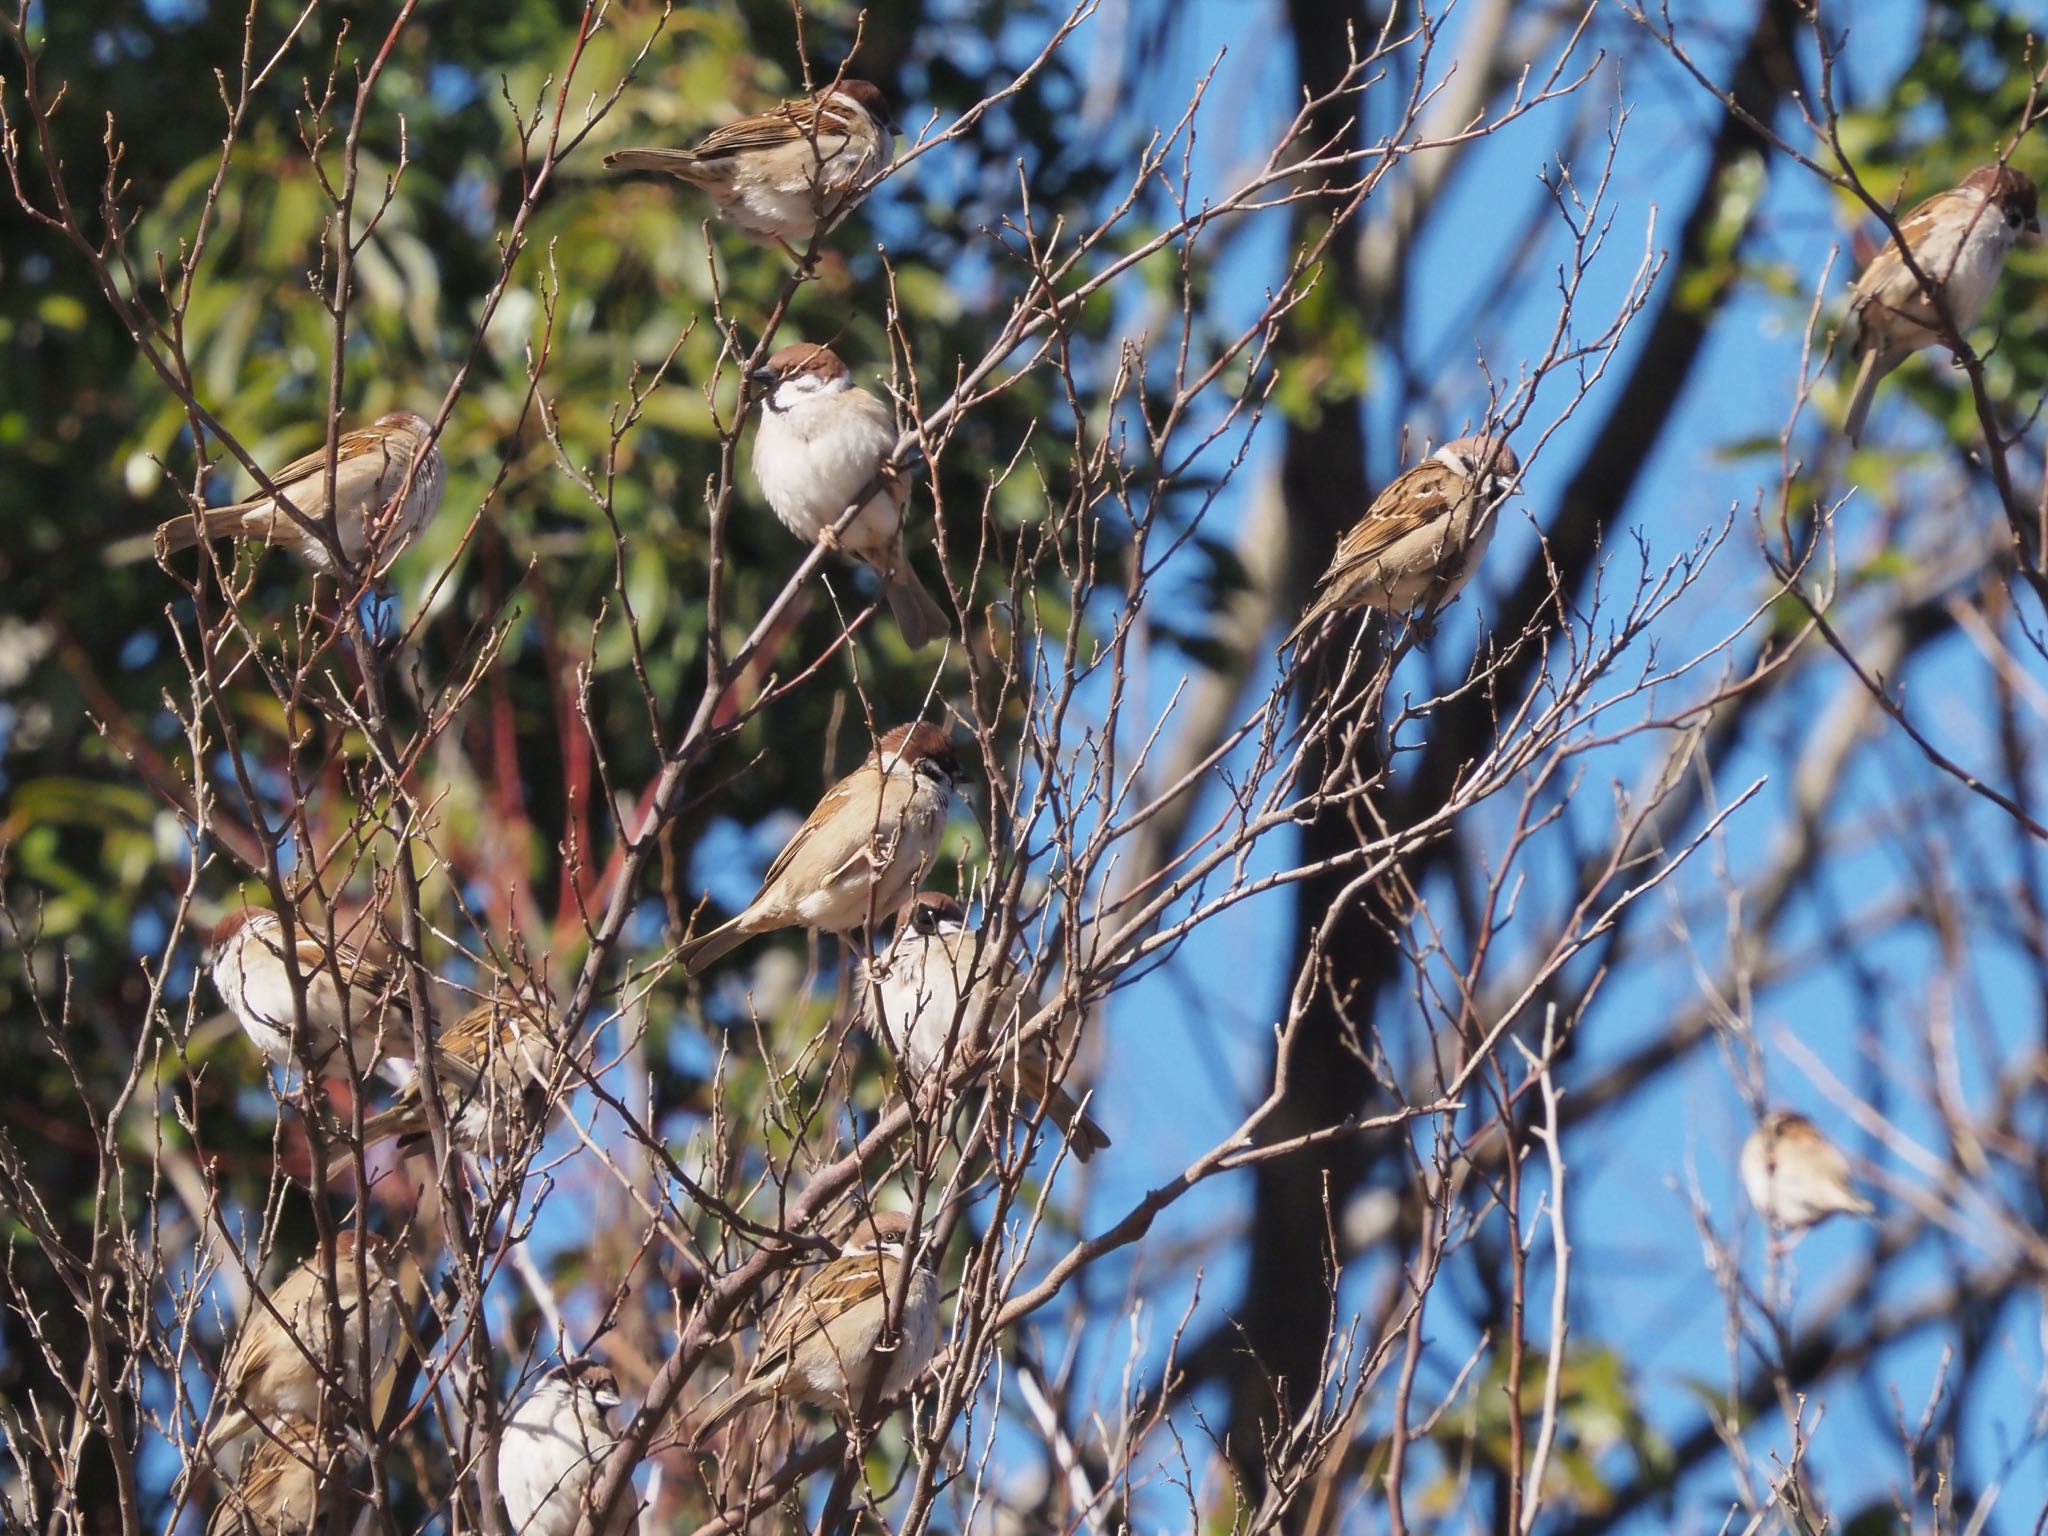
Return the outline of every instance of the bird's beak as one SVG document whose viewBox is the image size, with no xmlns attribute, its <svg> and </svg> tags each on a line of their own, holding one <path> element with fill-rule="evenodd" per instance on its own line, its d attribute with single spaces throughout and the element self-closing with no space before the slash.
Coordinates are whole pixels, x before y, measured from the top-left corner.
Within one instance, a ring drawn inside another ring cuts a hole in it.
<svg viewBox="0 0 2048 1536">
<path fill-rule="evenodd" d="M 594 1394 L 594 1399 L 602 1411 L 608 1412 L 618 1407 L 621 1401 L 620 1396 L 614 1391 L 600 1391 Z"/>
<path fill-rule="evenodd" d="M 774 368 L 764 365 L 751 370 L 750 377 L 755 383 L 765 386 L 771 386 L 779 380 L 779 374 Z"/>
<path fill-rule="evenodd" d="M 2034 244 L 2039 242 L 2042 234 L 2040 220 L 2036 218 L 2028 221 L 2024 227 L 2027 243 Z"/>
</svg>

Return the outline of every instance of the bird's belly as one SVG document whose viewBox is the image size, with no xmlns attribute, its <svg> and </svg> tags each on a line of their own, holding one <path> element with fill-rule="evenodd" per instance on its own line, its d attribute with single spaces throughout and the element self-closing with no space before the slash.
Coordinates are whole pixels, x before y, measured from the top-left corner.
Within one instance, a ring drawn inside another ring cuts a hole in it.
<svg viewBox="0 0 2048 1536">
<path fill-rule="evenodd" d="M 1996 238 L 1986 238 L 1970 242 L 1963 247 L 1944 290 L 1957 328 L 1966 330 L 1975 324 L 1998 281 L 2006 257 L 2006 241 Z"/>
<path fill-rule="evenodd" d="M 240 1004 L 233 1010 L 249 1035 L 266 1056 L 283 1064 L 296 1060 L 292 1044 L 296 1026 L 297 1011 L 290 983 L 280 968 L 265 966 L 252 975 L 237 964 L 222 967 L 222 993 Z M 335 1034 L 323 1015 L 317 978 L 304 977 L 307 1011 L 307 1045 L 316 1055 L 325 1054 L 335 1044 Z"/>
<path fill-rule="evenodd" d="M 938 1341 L 937 1316 L 937 1286 L 931 1276 L 921 1271 L 914 1276 L 905 1301 L 898 1346 L 891 1359 L 884 1390 L 884 1396 L 893 1397 L 908 1389 L 936 1353 Z"/>
<path fill-rule="evenodd" d="M 842 514 L 874 482 L 880 462 L 892 444 L 877 445 L 867 434 L 843 431 L 815 434 L 783 431 L 756 454 L 755 466 L 764 494 L 781 523 L 809 543 L 834 526 Z M 841 545 L 856 554 L 893 549 L 900 529 L 901 508 L 885 486 L 874 493 L 839 536 Z"/>
</svg>

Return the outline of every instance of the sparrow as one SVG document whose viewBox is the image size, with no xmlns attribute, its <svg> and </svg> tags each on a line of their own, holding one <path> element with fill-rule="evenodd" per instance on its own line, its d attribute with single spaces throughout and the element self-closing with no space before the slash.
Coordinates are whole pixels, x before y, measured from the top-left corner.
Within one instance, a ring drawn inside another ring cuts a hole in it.
<svg viewBox="0 0 2048 1536">
<path fill-rule="evenodd" d="M 1800 1233 L 1835 1214 L 1869 1215 L 1873 1208 L 1852 1186 L 1848 1160 L 1807 1117 L 1791 1111 L 1775 1110 L 1767 1112 L 1745 1143 L 1739 1159 L 1740 1176 L 1750 1202 L 1773 1228 Z"/>
<path fill-rule="evenodd" d="M 788 100 L 768 112 L 742 118 L 715 130 L 693 149 L 636 148 L 610 152 L 603 161 L 608 170 L 663 172 L 708 191 L 719 213 L 758 244 L 779 245 L 795 258 L 821 233 L 834 229 L 866 193 L 872 181 L 893 160 L 895 128 L 884 93 L 867 81 L 845 78 L 813 95 Z"/>
<path fill-rule="evenodd" d="M 912 1240 L 909 1218 L 901 1212 L 877 1212 L 858 1229 L 859 1242 L 787 1290 L 744 1381 L 732 1390 L 696 1431 L 699 1443 L 747 1406 L 765 1399 L 784 1398 L 845 1411 L 897 1397 L 911 1385 L 937 1351 L 939 1286 L 932 1269 L 921 1263 L 914 1269 L 905 1292 L 897 1339 L 885 1346 L 883 1324 Z M 870 1396 L 877 1370 L 886 1372 L 877 1395 Z"/>
<path fill-rule="evenodd" d="M 322 1398 L 328 1392 L 329 1295 L 322 1258 L 317 1251 L 302 1262 L 269 1294 L 269 1305 L 256 1298 L 220 1369 L 217 1397 L 227 1408 L 205 1441 L 214 1451 L 227 1445 L 262 1421 L 271 1426 L 293 1417 L 317 1422 Z M 335 1235 L 335 1282 L 344 1331 L 336 1363 L 341 1388 L 352 1398 L 365 1401 L 362 1369 L 366 1310 L 371 1384 L 396 1363 L 403 1318 L 395 1264 L 389 1245 L 372 1234 L 361 1247 L 362 1285 L 357 1282 L 357 1234 L 351 1229 Z"/>
<path fill-rule="evenodd" d="M 336 1500 L 345 1499 L 360 1509 L 359 1521 L 368 1517 L 371 1506 L 350 1486 L 363 1462 L 353 1445 L 323 1444 L 311 1420 L 290 1416 L 271 1425 L 246 1456 L 232 1485 L 224 1490 L 205 1526 L 205 1536 L 314 1536 L 330 1528 L 329 1518 Z"/>
<path fill-rule="evenodd" d="M 484 1156 L 500 1156 L 517 1149 L 541 1116 L 545 1091 L 555 1083 L 562 1060 L 546 998 L 533 989 L 519 991 L 507 988 L 434 1033 L 435 1074 L 451 1138 L 459 1146 Z M 414 1071 L 390 1107 L 365 1120 L 360 1144 L 365 1148 L 395 1137 L 404 1149 L 429 1137 L 429 1124 L 424 1098 L 424 1074 Z M 354 1153 L 344 1148 L 329 1164 L 330 1180 L 353 1167 Z"/>
<path fill-rule="evenodd" d="M 1504 438 L 1480 435 L 1454 439 L 1392 481 L 1342 540 L 1305 616 L 1283 642 L 1283 650 L 1315 631 L 1329 614 L 1365 606 L 1392 614 L 1409 612 L 1426 603 L 1431 613 L 1448 603 L 1469 579 L 1493 536 L 1499 504 L 1516 489 L 1520 465 Z"/>
<path fill-rule="evenodd" d="M 796 536 L 848 555 L 875 572 L 907 645 L 917 650 L 950 632 L 950 620 L 912 570 L 903 546 L 903 520 L 909 485 L 890 461 L 898 435 L 892 410 L 879 397 L 855 385 L 847 365 L 827 346 L 799 343 L 778 349 L 754 375 L 764 388 L 761 423 L 755 438 L 752 461 L 755 476 L 776 517 Z M 840 518 L 870 486 L 875 489 L 849 524 L 833 531 Z"/>
<path fill-rule="evenodd" d="M 514 1536 L 573 1536 L 604 1460 L 616 1441 L 607 1416 L 621 1401 L 614 1373 L 600 1362 L 584 1358 L 550 1369 L 511 1411 L 503 1427 L 499 1453 L 499 1486 Z M 613 1517 L 612 1530 L 629 1530 L 636 1519 L 630 1500 L 621 1500 L 625 1507 Z"/>
<path fill-rule="evenodd" d="M 912 1085 L 943 1081 L 953 1065 L 992 1054 L 996 1073 L 1028 1098 L 1044 1105 L 1048 1119 L 1063 1130 L 1077 1158 L 1084 1162 L 1111 1144 L 1108 1136 L 1055 1080 L 1053 1042 L 1043 1035 L 1021 1046 L 1010 1039 L 1027 1010 L 1027 990 L 1021 975 L 1004 976 L 1001 958 L 978 947 L 959 902 L 941 893 L 925 891 L 902 907 L 891 944 L 882 958 L 864 965 L 866 1025 L 897 1054 Z"/>
<path fill-rule="evenodd" d="M 251 1040 L 266 1057 L 280 1065 L 343 1066 L 351 1060 L 359 1072 L 367 1071 L 383 1054 L 407 1048 L 410 1038 L 394 1024 L 394 1016 L 410 1017 L 410 1005 L 389 950 L 374 934 L 361 943 L 337 939 L 331 952 L 302 919 L 294 926 L 293 947 L 305 997 L 304 1039 L 297 1041 L 299 1018 L 284 957 L 283 924 L 275 912 L 241 907 L 220 918 L 209 937 L 210 967 L 216 989 Z M 340 1049 L 344 1030 L 350 1046 L 346 1055 Z"/>
<path fill-rule="evenodd" d="M 756 896 L 742 912 L 718 928 L 683 944 L 677 955 L 687 975 L 701 970 L 749 937 L 789 926 L 841 934 L 867 926 L 896 909 L 923 881 L 937 855 L 954 796 L 965 776 L 950 741 L 939 727 L 921 721 L 889 730 L 863 765 L 832 786 L 773 861 Z"/>
<path fill-rule="evenodd" d="M 382 575 L 438 509 L 444 489 L 445 465 L 438 447 L 429 447 L 430 423 L 411 411 L 383 415 L 371 426 L 343 434 L 338 442 L 333 503 L 326 495 L 327 455 L 325 447 L 294 461 L 269 478 L 304 518 L 317 524 L 333 513 L 334 532 L 349 567 L 357 568 L 369 560 L 375 574 Z M 200 542 L 251 536 L 292 550 L 318 573 L 339 574 L 327 542 L 307 530 L 273 497 L 261 495 L 246 501 L 171 518 L 157 528 L 154 542 L 160 558 Z"/>
<path fill-rule="evenodd" d="M 2006 166 L 1990 165 L 1973 170 L 1959 186 L 1922 202 L 1898 222 L 1898 231 L 1920 272 L 1943 296 L 1956 335 L 1973 326 L 1996 285 L 2013 244 L 2040 236 L 2036 186 L 2030 176 Z M 1859 443 L 1877 384 L 1916 350 L 1946 341 L 1951 334 L 1933 297 L 1907 266 L 1896 239 L 1886 244 L 1860 275 L 1851 293 L 1850 314 L 1858 325 L 1853 355 L 1860 361 L 1843 429 L 1852 443 Z"/>
</svg>

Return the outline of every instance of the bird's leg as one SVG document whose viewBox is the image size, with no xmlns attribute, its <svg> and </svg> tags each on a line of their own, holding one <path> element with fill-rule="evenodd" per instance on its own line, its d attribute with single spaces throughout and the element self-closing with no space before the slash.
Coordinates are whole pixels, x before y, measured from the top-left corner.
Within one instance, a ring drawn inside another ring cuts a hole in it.
<svg viewBox="0 0 2048 1536">
<path fill-rule="evenodd" d="M 786 240 L 777 235 L 775 242 L 795 265 L 798 281 L 809 281 L 815 274 L 815 259 L 797 250 Z"/>
<path fill-rule="evenodd" d="M 935 1126 L 941 1121 L 947 1103 L 946 1072 L 942 1064 L 927 1072 L 916 1084 L 914 1096 L 918 1118 Z"/>
</svg>

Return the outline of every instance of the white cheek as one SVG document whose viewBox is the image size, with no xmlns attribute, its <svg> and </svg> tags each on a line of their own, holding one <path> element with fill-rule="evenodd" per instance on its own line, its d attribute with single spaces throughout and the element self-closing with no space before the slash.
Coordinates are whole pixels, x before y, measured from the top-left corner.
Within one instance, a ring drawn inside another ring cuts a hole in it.
<svg viewBox="0 0 2048 1536">
<path fill-rule="evenodd" d="M 824 382 L 814 374 L 805 374 L 778 383 L 769 399 L 767 409 L 778 412 L 790 410 L 806 401 L 816 398 L 825 392 Z"/>
</svg>

